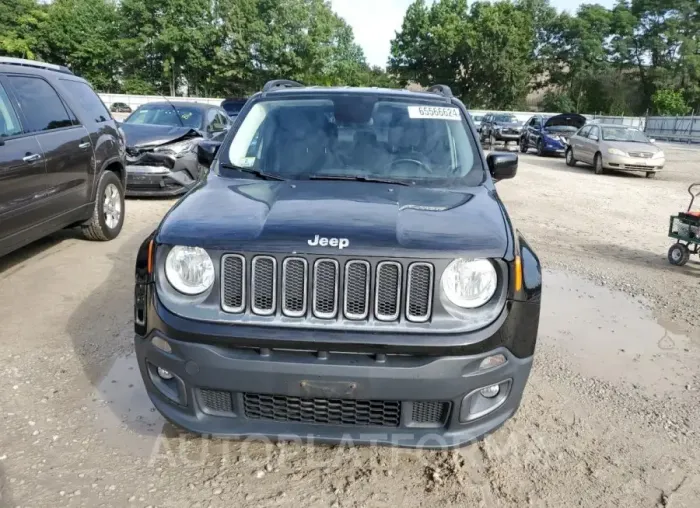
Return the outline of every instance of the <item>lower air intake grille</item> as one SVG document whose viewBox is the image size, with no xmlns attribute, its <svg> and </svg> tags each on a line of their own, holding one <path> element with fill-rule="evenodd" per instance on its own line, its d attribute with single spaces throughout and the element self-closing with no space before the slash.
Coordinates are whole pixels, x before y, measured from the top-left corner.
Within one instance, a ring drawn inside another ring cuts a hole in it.
<svg viewBox="0 0 700 508">
<path fill-rule="evenodd" d="M 412 419 L 413 422 L 423 424 L 445 424 L 449 412 L 450 402 L 426 401 L 413 402 Z"/>
<path fill-rule="evenodd" d="M 386 401 L 343 399 L 317 399 L 250 393 L 243 393 L 245 416 L 252 419 L 270 420 L 285 422 L 297 422 L 336 425 L 365 426 L 398 427 L 400 422 L 401 408 L 401 401 Z"/>
<path fill-rule="evenodd" d="M 232 394 L 226 391 L 210 390 L 202 389 L 200 391 L 201 403 L 205 412 L 224 413 L 233 413 Z"/>
</svg>

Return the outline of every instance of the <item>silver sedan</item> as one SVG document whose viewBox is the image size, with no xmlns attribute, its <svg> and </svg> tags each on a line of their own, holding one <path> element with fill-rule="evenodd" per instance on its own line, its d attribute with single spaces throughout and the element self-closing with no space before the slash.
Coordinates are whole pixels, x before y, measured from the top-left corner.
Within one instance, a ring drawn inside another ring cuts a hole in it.
<svg viewBox="0 0 700 508">
<path fill-rule="evenodd" d="M 662 170 L 665 164 L 665 153 L 639 129 L 622 125 L 600 124 L 590 124 L 583 127 L 574 135 L 570 138 L 568 147 L 566 151 L 566 164 L 573 167 L 578 161 L 593 165 L 596 174 L 617 170 L 645 172 L 648 178 L 654 177 L 656 172 Z"/>
</svg>

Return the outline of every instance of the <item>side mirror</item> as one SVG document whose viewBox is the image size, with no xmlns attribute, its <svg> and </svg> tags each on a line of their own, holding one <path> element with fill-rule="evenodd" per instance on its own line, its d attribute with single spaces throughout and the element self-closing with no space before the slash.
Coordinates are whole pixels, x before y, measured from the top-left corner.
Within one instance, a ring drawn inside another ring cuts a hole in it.
<svg viewBox="0 0 700 508">
<path fill-rule="evenodd" d="M 648 140 L 651 141 L 649 142 L 653 144 L 656 143 L 656 140 L 652 138 L 653 139 Z"/>
<path fill-rule="evenodd" d="M 221 145 L 221 142 L 204 140 L 199 142 L 197 146 L 197 158 L 199 163 L 207 168 L 210 167 Z"/>
<path fill-rule="evenodd" d="M 516 174 L 518 165 L 518 155 L 511 153 L 490 153 L 487 157 L 487 164 L 493 179 L 496 181 L 513 178 Z"/>
<path fill-rule="evenodd" d="M 597 136 L 590 136 L 590 139 L 597 142 L 598 140 L 599 142 L 599 137 Z"/>
</svg>

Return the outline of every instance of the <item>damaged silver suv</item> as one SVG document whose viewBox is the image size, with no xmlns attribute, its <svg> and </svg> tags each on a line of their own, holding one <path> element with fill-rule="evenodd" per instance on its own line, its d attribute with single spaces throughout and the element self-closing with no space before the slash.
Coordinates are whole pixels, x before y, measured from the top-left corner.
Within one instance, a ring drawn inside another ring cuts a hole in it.
<svg viewBox="0 0 700 508">
<path fill-rule="evenodd" d="M 199 176 L 201 168 L 196 155 L 197 145 L 202 139 L 221 140 L 233 122 L 221 107 L 202 103 L 165 101 L 144 104 L 135 110 L 121 125 L 126 138 L 127 150 L 127 196 L 174 196 L 183 194 L 195 184 Z"/>
</svg>

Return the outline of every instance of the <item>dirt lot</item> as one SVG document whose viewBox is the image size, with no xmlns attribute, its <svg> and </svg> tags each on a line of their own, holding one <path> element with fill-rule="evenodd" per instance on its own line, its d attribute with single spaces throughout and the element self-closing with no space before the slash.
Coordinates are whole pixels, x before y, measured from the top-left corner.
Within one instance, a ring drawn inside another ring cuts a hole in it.
<svg viewBox="0 0 700 508">
<path fill-rule="evenodd" d="M 700 314 L 700 264 L 696 259 L 683 268 L 671 267 L 666 259 L 668 215 L 687 206 L 686 186 L 700 178 L 700 152 L 668 148 L 668 170 L 652 181 L 636 175 L 594 175 L 589 168 L 568 168 L 561 159 L 523 157 L 517 178 L 497 185 L 515 222 L 537 249 L 545 267 L 544 309 L 534 370 L 520 412 L 501 429 L 480 443 L 449 453 L 365 447 L 349 448 L 219 440 L 178 433 L 153 410 L 143 390 L 132 353 L 132 272 L 136 248 L 173 201 L 128 201 L 126 227 L 118 239 L 107 244 L 83 242 L 70 230 L 0 259 L 0 307 L 4 313 L 0 330 L 0 507 L 113 506 L 295 506 L 334 507 L 417 506 L 545 506 L 698 507 L 700 496 L 700 335 L 696 328 Z"/>
</svg>

